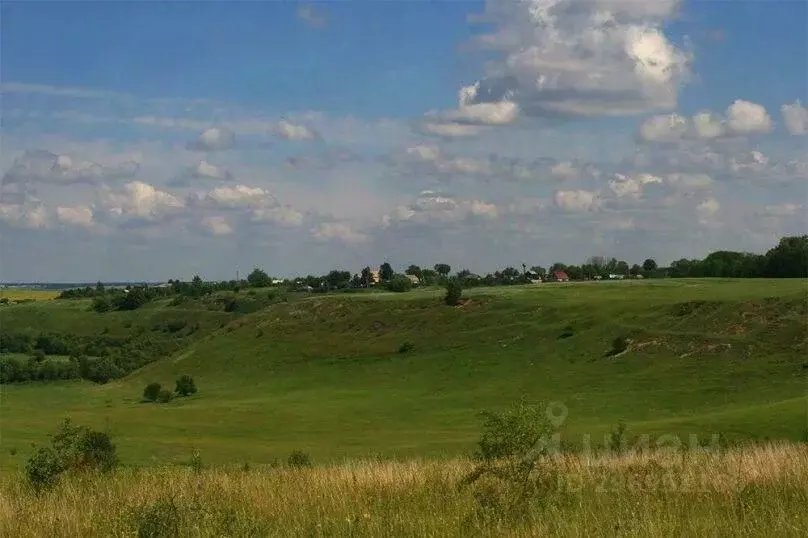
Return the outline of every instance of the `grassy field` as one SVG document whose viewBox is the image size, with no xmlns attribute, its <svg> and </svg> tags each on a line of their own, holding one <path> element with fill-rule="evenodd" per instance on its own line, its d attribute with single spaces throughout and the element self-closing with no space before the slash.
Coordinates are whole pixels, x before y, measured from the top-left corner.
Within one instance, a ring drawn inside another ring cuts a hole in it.
<svg viewBox="0 0 808 538">
<path fill-rule="evenodd" d="M 6 299 L 9 301 L 24 301 L 28 300 L 39 301 L 45 301 L 54 299 L 58 296 L 60 292 L 56 290 L 24 289 L 10 289 L 2 288 L 0 291 L 0 300 Z"/>
<path fill-rule="evenodd" d="M 57 382 L 3 386 L 0 463 L 5 471 L 21 467 L 33 443 L 42 443 L 64 417 L 111 432 L 124 462 L 140 465 L 187 461 L 196 449 L 211 464 L 268 463 L 298 448 L 311 454 L 317 464 L 373 455 L 391 458 L 457 457 L 470 449 L 480 426 L 478 411 L 501 408 L 524 396 L 553 404 L 565 413 L 561 430 L 566 443 L 577 446 L 601 437 L 623 419 L 632 433 L 706 437 L 720 433 L 731 439 L 803 439 L 806 434 L 806 283 L 799 280 L 669 280 L 659 281 L 541 285 L 468 290 L 466 304 L 452 308 L 442 304 L 439 290 L 421 290 L 405 294 L 378 293 L 312 297 L 276 304 L 253 314 L 239 316 L 196 309 L 193 304 L 172 308 L 167 300 L 133 312 L 92 313 L 86 301 L 58 301 L 10 306 L 0 310 L 2 328 L 118 334 L 152 326 L 158 320 L 188 317 L 202 323 L 204 332 L 180 351 L 112 383 Z M 170 387 L 182 373 L 194 376 L 200 393 L 162 405 L 140 403 L 143 387 L 154 380 Z M 618 336 L 630 343 L 626 352 L 607 357 Z M 411 350 L 398 352 L 408 342 Z"/>
<path fill-rule="evenodd" d="M 543 490 L 519 511 L 500 509 L 508 499 L 508 489 L 497 482 L 458 488 L 459 482 L 472 468 L 468 461 L 355 462 L 310 469 L 269 468 L 265 467 L 193 470 L 181 467 L 157 467 L 144 470 L 123 469 L 109 476 L 77 476 L 62 481 L 53 491 L 37 496 L 18 481 L 10 480 L 0 485 L 0 527 L 4 536 L 25 537 L 100 536 L 301 536 L 634 536 L 639 537 L 694 536 L 802 537 L 808 534 L 808 448 L 804 445 L 770 445 L 715 453 L 672 453 L 551 457 L 541 462 Z"/>
</svg>

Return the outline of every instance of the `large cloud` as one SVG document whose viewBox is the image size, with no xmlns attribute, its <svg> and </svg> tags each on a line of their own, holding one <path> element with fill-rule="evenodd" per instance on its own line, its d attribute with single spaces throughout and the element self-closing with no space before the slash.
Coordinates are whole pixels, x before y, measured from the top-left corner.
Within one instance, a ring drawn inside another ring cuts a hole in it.
<svg viewBox="0 0 808 538">
<path fill-rule="evenodd" d="M 514 102 L 527 115 L 556 115 L 593 116 L 632 114 L 676 107 L 678 88 L 688 77 L 689 56 L 663 34 L 663 23 L 674 15 L 679 4 L 678 0 L 645 2 L 618 0 L 488 0 L 482 19 L 494 25 L 494 32 L 479 36 L 478 43 L 482 48 L 498 53 L 497 59 L 491 63 L 484 78 L 462 91 L 460 107 L 484 103 Z"/>
</svg>

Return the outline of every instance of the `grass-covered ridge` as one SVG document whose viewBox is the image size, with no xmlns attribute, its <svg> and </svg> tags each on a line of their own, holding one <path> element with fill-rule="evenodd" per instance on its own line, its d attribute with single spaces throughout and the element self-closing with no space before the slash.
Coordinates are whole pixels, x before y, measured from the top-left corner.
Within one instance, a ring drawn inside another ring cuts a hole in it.
<svg viewBox="0 0 808 538">
<path fill-rule="evenodd" d="M 395 457 L 457 455 L 469 449 L 479 425 L 478 410 L 499 408 L 524 395 L 561 402 L 569 412 L 562 429 L 565 440 L 576 445 L 587 435 L 598 438 L 624 419 L 635 433 L 709 436 L 719 432 L 730 438 L 801 439 L 805 434 L 806 288 L 801 280 L 670 280 L 647 282 L 581 283 L 475 289 L 464 293 L 466 301 L 457 307 L 444 306 L 440 290 L 323 296 L 272 304 L 262 310 L 238 315 L 166 301 L 131 312 L 67 312 L 73 302 L 17 305 L 2 310 L 2 320 L 20 330 L 42 318 L 50 328 L 97 332 L 102 322 L 110 335 L 141 323 L 151 331 L 157 318 L 192 317 L 204 328 L 168 356 L 106 385 L 69 381 L 3 386 L 3 465 L 19 466 L 33 441 L 39 442 L 64 417 L 109 430 L 119 445 L 122 461 L 141 464 L 187 460 L 196 449 L 211 463 L 264 463 L 302 448 L 317 462 L 376 454 Z M 182 374 L 193 375 L 200 393 L 161 406 L 140 403 L 143 388 L 152 381 L 170 385 Z M 619 338 L 627 345 L 618 353 L 610 353 Z"/>
</svg>

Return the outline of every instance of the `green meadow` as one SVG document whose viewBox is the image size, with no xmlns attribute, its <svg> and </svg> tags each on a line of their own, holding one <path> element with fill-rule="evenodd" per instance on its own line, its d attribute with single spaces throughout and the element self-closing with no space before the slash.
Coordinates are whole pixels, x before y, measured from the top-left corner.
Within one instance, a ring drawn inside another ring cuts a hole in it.
<svg viewBox="0 0 808 538">
<path fill-rule="evenodd" d="M 288 294 L 288 298 L 246 315 L 215 311 L 192 302 L 173 306 L 168 298 L 129 312 L 92 313 L 89 300 L 53 300 L 0 307 L 0 330 L 93 335 L 154 334 L 168 342 L 166 355 L 121 379 L 102 384 L 80 381 L 34 382 L 2 385 L 0 464 L 4 472 L 21 468 L 35 443 L 43 443 L 64 417 L 111 433 L 123 463 L 140 466 L 187 462 L 196 451 L 207 464 L 268 464 L 298 449 L 309 453 L 315 463 L 330 464 L 356 458 L 455 458 L 468 454 L 479 434 L 480 411 L 501 409 L 521 398 L 552 403 L 564 443 L 573 446 L 602 443 L 603 436 L 623 420 L 632 434 L 677 435 L 685 444 L 691 434 L 705 440 L 718 433 L 730 440 L 803 440 L 806 435 L 807 309 L 808 290 L 803 279 L 754 280 L 686 279 L 532 285 L 474 289 L 464 292 L 465 302 L 453 308 L 443 304 L 441 289 L 425 289 L 399 294 L 383 292 L 324 295 Z M 174 380 L 185 373 L 194 377 L 199 393 L 164 404 L 141 403 L 142 388 L 153 381 L 173 390 Z M 192 334 L 169 334 L 156 328 L 179 319 L 199 328 Z M 614 350 L 617 339 L 625 343 L 625 349 Z"/>
</svg>

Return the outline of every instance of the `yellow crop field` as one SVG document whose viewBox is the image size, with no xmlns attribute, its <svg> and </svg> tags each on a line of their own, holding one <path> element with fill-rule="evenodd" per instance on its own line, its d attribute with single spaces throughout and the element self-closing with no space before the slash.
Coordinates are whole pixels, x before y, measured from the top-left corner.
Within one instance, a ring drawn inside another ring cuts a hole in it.
<svg viewBox="0 0 808 538">
<path fill-rule="evenodd" d="M 8 301 L 14 301 L 33 300 L 38 301 L 51 300 L 55 298 L 60 294 L 55 290 L 21 289 L 0 289 L 0 299 L 8 299 Z"/>
</svg>

